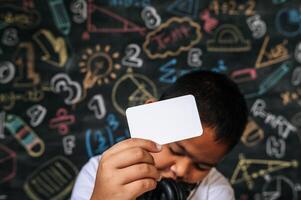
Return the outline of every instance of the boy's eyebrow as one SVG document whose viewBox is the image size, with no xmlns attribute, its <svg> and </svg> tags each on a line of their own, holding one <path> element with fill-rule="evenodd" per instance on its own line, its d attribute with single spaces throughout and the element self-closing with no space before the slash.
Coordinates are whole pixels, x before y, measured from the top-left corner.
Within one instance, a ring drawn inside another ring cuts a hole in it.
<svg viewBox="0 0 301 200">
<path fill-rule="evenodd" d="M 186 150 L 184 146 L 183 146 L 177 142 L 174 143 L 179 146 L 180 149 L 181 147 L 181 150 L 185 151 L 185 152 L 187 155 L 189 157 L 195 160 L 196 160 L 198 159 L 194 159 L 196 158 Z M 197 161 L 198 164 L 201 164 L 207 166 L 211 168 L 211 167 L 215 167 L 217 165 L 215 164 L 209 163 L 201 161 Z"/>
</svg>

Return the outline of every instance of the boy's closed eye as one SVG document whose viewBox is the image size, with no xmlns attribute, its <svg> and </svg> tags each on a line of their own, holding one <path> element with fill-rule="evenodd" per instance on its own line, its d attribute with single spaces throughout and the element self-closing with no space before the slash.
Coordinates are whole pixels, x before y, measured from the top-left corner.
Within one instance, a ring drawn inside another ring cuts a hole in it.
<svg viewBox="0 0 301 200">
<path fill-rule="evenodd" d="M 176 144 L 171 144 L 167 146 L 169 147 L 168 148 L 173 155 L 180 156 L 187 156 L 187 153 L 183 148 Z M 201 163 L 193 162 L 196 169 L 201 170 L 199 171 L 203 171 L 210 170 L 213 166 L 214 168 L 214 165 L 210 165 L 210 166 L 206 164 Z"/>
</svg>

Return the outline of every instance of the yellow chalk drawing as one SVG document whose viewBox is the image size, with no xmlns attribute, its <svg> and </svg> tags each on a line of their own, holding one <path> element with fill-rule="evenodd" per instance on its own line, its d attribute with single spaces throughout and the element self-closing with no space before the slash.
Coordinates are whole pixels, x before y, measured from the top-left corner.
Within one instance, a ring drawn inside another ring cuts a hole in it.
<svg viewBox="0 0 301 200">
<path fill-rule="evenodd" d="M 15 54 L 13 58 L 15 61 L 16 66 L 19 68 L 18 73 L 18 75 L 15 80 L 14 85 L 16 87 L 32 87 L 40 83 L 40 78 L 39 74 L 35 72 L 35 55 L 32 43 L 28 42 L 23 42 L 18 46 Z"/>
<path fill-rule="evenodd" d="M 208 39 L 207 46 L 208 51 L 217 52 L 238 52 L 249 51 L 251 48 L 251 44 L 250 40 L 246 40 L 243 36 L 241 32 L 236 26 L 229 24 L 223 24 L 215 30 L 213 37 L 213 39 L 209 40 Z"/>
<path fill-rule="evenodd" d="M 83 81 L 83 88 L 85 92 L 88 89 L 93 87 L 96 83 L 99 85 L 104 84 L 108 84 L 112 80 L 116 79 L 117 76 L 115 72 L 116 71 L 121 69 L 121 65 L 117 61 L 120 56 L 120 52 L 111 52 L 111 46 L 107 45 L 102 48 L 100 45 L 96 45 L 94 49 L 90 48 L 86 49 L 84 54 L 82 54 L 81 59 L 79 63 L 80 71 L 86 75 Z"/>
<path fill-rule="evenodd" d="M 288 161 L 276 160 L 272 160 L 250 159 L 246 159 L 243 154 L 239 154 L 239 161 L 236 167 L 230 180 L 231 184 L 238 184 L 244 182 L 247 184 L 248 189 L 253 189 L 254 185 L 254 180 L 260 177 L 263 177 L 273 172 L 288 168 L 297 168 L 298 166 L 298 161 L 296 160 Z M 255 171 L 250 173 L 249 168 L 254 167 L 255 166 L 253 165 L 257 165 Z"/>
<path fill-rule="evenodd" d="M 140 74 L 133 73 L 132 69 L 130 68 L 129 67 L 126 74 L 121 77 L 115 84 L 112 91 L 112 101 L 114 106 L 118 112 L 124 115 L 125 115 L 125 110 L 127 107 L 134 106 L 142 104 L 144 104 L 147 99 L 156 99 L 157 94 L 157 90 L 155 84 L 149 79 L 145 76 Z M 128 88 L 125 90 L 123 90 L 119 88 Z M 128 94 L 124 94 L 124 91 L 128 92 Z M 126 104 L 127 105 L 122 105 L 122 104 Z"/>
<path fill-rule="evenodd" d="M 62 37 L 54 37 L 54 36 L 50 31 L 43 29 L 33 35 L 33 39 L 37 42 L 39 46 L 42 50 L 44 54 L 41 59 L 46 62 L 55 66 L 59 67 L 63 67 L 67 61 L 68 55 L 66 43 Z M 50 45 L 48 44 L 46 43 L 50 43 Z M 55 58 L 58 57 L 58 59 Z"/>
<path fill-rule="evenodd" d="M 285 106 L 290 103 L 293 102 L 297 102 L 300 106 L 301 104 L 301 88 L 297 88 L 296 90 L 291 92 L 289 91 L 282 92 L 280 95 L 282 99 L 282 104 Z"/>
<path fill-rule="evenodd" d="M 28 176 L 26 181 L 24 185 L 24 189 L 27 194 L 31 199 L 36 200 L 49 199 L 54 200 L 65 199 L 68 194 L 70 194 L 74 184 L 76 176 L 78 172 L 77 168 L 66 158 L 61 156 L 57 156 L 48 161 L 37 168 L 32 174 Z"/>
<path fill-rule="evenodd" d="M 285 46 L 288 42 L 287 40 L 283 40 L 283 42 L 282 43 L 277 45 L 269 51 L 268 53 L 266 49 L 270 38 L 269 36 L 266 36 L 264 40 L 258 56 L 256 61 L 255 66 L 257 68 L 261 68 L 269 66 L 286 60 L 290 58 L 290 56 L 286 47 Z M 264 59 L 265 56 L 267 59 L 266 61 L 262 60 Z"/>
<path fill-rule="evenodd" d="M 264 133 L 263 131 L 257 124 L 254 120 L 249 119 L 248 123 L 241 138 L 242 143 L 249 147 L 253 146 L 257 144 L 261 141 L 262 141 L 264 137 Z"/>
</svg>

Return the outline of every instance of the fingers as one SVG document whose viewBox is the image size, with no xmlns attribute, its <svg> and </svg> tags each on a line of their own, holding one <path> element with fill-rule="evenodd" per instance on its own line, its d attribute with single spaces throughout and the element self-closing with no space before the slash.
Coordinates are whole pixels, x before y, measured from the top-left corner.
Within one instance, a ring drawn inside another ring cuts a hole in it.
<svg viewBox="0 0 301 200">
<path fill-rule="evenodd" d="M 103 155 L 105 157 L 110 157 L 111 155 L 129 148 L 134 147 L 139 147 L 144 149 L 150 152 L 154 152 L 155 153 L 161 151 L 162 147 L 157 145 L 155 142 L 148 140 L 141 139 L 135 138 L 129 138 L 131 139 L 124 140 L 116 144 L 106 151 Z"/>
<path fill-rule="evenodd" d="M 151 178 L 156 181 L 159 181 L 161 177 L 160 172 L 152 165 L 144 163 L 140 163 L 142 164 L 138 164 L 127 167 L 120 170 L 118 170 L 118 173 L 122 174 L 122 177 L 120 174 L 121 180 L 120 179 L 122 185 L 123 184 L 125 185 L 138 180 L 147 178 Z"/>
<path fill-rule="evenodd" d="M 119 169 L 133 165 L 139 163 L 146 163 L 154 165 L 154 160 L 150 153 L 147 151 L 143 149 L 138 147 L 134 147 L 134 148 L 127 149 L 123 151 L 118 152 L 110 155 L 110 160 L 107 162 L 110 162 L 112 167 Z"/>
<path fill-rule="evenodd" d="M 125 185 L 125 189 L 131 194 L 136 197 L 136 198 L 140 196 L 144 193 L 151 190 L 155 189 L 157 185 L 157 183 L 154 179 L 150 178 L 144 178 L 146 179 L 141 179 L 130 183 Z"/>
</svg>

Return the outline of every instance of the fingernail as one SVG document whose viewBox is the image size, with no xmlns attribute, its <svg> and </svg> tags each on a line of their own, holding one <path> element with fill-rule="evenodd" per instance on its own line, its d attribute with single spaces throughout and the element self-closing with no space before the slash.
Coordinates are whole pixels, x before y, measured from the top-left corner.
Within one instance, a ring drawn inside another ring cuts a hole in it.
<svg viewBox="0 0 301 200">
<path fill-rule="evenodd" d="M 156 148 L 160 151 L 162 149 L 162 145 L 156 143 Z"/>
<path fill-rule="evenodd" d="M 161 181 L 162 177 L 162 176 L 161 174 L 158 180 L 157 178 L 157 182 Z"/>
</svg>

